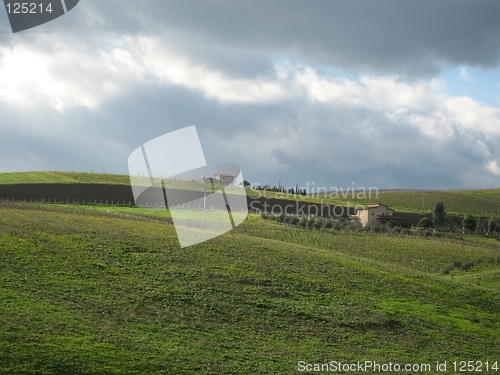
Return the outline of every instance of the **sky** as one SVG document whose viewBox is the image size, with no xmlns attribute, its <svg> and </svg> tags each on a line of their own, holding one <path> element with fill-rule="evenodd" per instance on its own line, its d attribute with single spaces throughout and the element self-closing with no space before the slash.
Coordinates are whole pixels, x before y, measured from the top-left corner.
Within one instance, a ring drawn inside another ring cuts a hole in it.
<svg viewBox="0 0 500 375">
<path fill-rule="evenodd" d="M 500 187 L 500 1 L 362 1 L 277 1 L 261 0 L 251 1 L 81 0 L 77 7 L 62 17 L 35 28 L 12 34 L 5 9 L 0 9 L 0 172 L 37 171 L 73 171 L 128 174 L 128 156 L 144 143 L 169 132 L 196 124 L 207 162 L 233 163 L 240 167 L 245 179 L 258 185 L 310 186 L 331 188 L 374 187 L 381 189 L 472 189 Z"/>
</svg>

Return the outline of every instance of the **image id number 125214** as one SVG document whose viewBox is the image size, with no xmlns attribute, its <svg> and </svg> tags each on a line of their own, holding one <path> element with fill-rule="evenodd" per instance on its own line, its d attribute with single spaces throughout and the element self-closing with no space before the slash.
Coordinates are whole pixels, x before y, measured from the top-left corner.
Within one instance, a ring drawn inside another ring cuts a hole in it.
<svg viewBox="0 0 500 375">
<path fill-rule="evenodd" d="M 7 13 L 20 14 L 38 14 L 46 12 L 47 13 L 52 13 L 52 3 L 50 3 L 45 7 L 41 2 L 40 4 L 34 3 L 20 3 L 14 2 L 16 3 L 6 3 Z"/>
<path fill-rule="evenodd" d="M 499 368 L 498 361 L 493 362 L 483 361 L 454 361 L 452 363 L 454 372 L 489 372 L 491 371 L 498 372 Z"/>
</svg>

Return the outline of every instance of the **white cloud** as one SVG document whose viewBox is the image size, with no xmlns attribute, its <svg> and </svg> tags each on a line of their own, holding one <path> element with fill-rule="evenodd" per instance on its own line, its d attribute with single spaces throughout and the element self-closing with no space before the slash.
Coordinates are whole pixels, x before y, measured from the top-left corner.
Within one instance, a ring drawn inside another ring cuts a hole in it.
<svg viewBox="0 0 500 375">
<path fill-rule="evenodd" d="M 500 176 L 500 160 L 498 159 L 494 159 L 496 160 L 492 160 L 487 164 L 486 169 L 491 173 L 497 176 Z"/>
<path fill-rule="evenodd" d="M 121 43 L 122 48 L 131 51 L 135 61 L 139 62 L 147 74 L 150 74 L 165 83 L 177 85 L 202 92 L 208 98 L 217 100 L 221 102 L 242 103 L 265 103 L 288 98 L 290 94 L 279 79 L 271 80 L 262 78 L 248 79 L 240 79 L 229 77 L 222 72 L 208 69 L 201 63 L 196 63 L 170 49 L 158 40 L 150 37 L 139 37 L 135 38 L 125 38 Z"/>
<path fill-rule="evenodd" d="M 57 39 L 45 40 L 46 46 L 38 46 L 41 40 L 23 41 L 14 46 L 0 46 L 0 101 L 25 110 L 35 106 L 70 113 L 73 108 L 82 107 L 92 111 L 124 96 L 145 85 L 177 86 L 200 93 L 205 98 L 218 103 L 258 104 L 284 106 L 290 114 L 289 118 L 272 117 L 234 132 L 229 143 L 212 138 L 212 145 L 251 161 L 260 170 L 265 172 L 293 170 L 293 166 L 281 159 L 281 154 L 301 163 L 312 163 L 337 172 L 346 169 L 357 171 L 373 168 L 378 164 L 391 165 L 414 162 L 423 144 L 413 144 L 414 138 L 401 141 L 403 134 L 418 135 L 430 143 L 448 147 L 464 147 L 460 152 L 481 164 L 480 171 L 495 176 L 500 176 L 500 153 L 495 149 L 500 135 L 500 108 L 492 107 L 469 98 L 446 95 L 446 83 L 442 78 L 414 81 L 405 81 L 396 76 L 377 76 L 363 75 L 358 79 L 322 75 L 312 67 L 290 62 L 276 64 L 275 76 L 258 76 L 251 78 L 239 78 L 207 66 L 153 37 L 126 37 L 103 44 L 91 51 L 70 39 Z M 398 131 L 398 138 L 393 139 L 387 129 Z M 447 168 L 455 162 L 452 157 L 446 158 Z M 369 142 L 374 139 L 380 143 Z"/>
<path fill-rule="evenodd" d="M 460 67 L 460 71 L 459 78 L 463 80 L 463 81 L 470 82 L 472 81 L 472 78 L 470 74 L 466 68 L 464 67 Z"/>
<path fill-rule="evenodd" d="M 383 113 L 388 120 L 396 124 L 401 123 L 414 125 L 429 136 L 443 139 L 453 137 L 455 131 L 463 131 L 468 130 L 487 135 L 500 135 L 500 108 L 495 108 L 474 100 L 469 97 L 457 97 L 444 94 L 445 83 L 440 77 L 429 81 L 403 82 L 396 77 L 377 77 L 363 76 L 357 81 L 336 78 L 320 77 L 312 68 L 306 68 L 301 72 L 296 72 L 296 83 L 306 91 L 311 99 L 318 102 L 343 106 L 363 108 Z"/>
<path fill-rule="evenodd" d="M 38 101 L 47 102 L 58 111 L 63 111 L 72 107 L 84 107 L 92 110 L 128 90 L 132 90 L 134 85 L 143 83 L 151 78 L 155 81 L 163 84 L 176 85 L 201 92 L 205 97 L 222 102 L 239 103 L 265 103 L 283 99 L 292 96 L 280 80 L 271 80 L 262 78 L 248 79 L 239 79 L 226 76 L 223 72 L 211 70 L 198 63 L 194 62 L 163 45 L 157 39 L 144 37 L 124 37 L 116 43 L 117 47 L 104 46 L 96 53 L 89 55 L 89 51 L 75 47 L 74 41 L 58 42 L 57 48 L 48 51 L 35 48 L 29 44 L 20 44 L 15 47 L 0 47 L 0 100 L 12 103 L 33 104 Z"/>
<path fill-rule="evenodd" d="M 294 98 L 349 108 L 364 108 L 381 112 L 393 123 L 407 122 L 416 126 L 430 136 L 441 137 L 451 137 L 453 128 L 464 128 L 489 134 L 500 134 L 500 109 L 490 107 L 467 97 L 446 96 L 443 92 L 445 82 L 438 78 L 427 81 L 404 82 L 393 76 L 379 77 L 363 76 L 358 80 L 320 76 L 313 68 L 290 64 L 277 67 L 275 77 L 235 78 L 216 70 L 211 70 L 199 62 L 193 61 L 165 45 L 155 38 L 143 37 L 125 37 L 115 42 L 113 46 L 102 46 L 97 53 L 90 55 L 87 50 L 71 46 L 74 41 L 59 42 L 51 51 L 41 51 L 28 44 L 0 48 L 0 100 L 12 103 L 26 103 L 32 101 L 47 100 L 53 108 L 61 111 L 78 106 L 93 109 L 114 98 L 133 89 L 135 85 L 151 81 L 161 84 L 176 85 L 200 92 L 207 98 L 221 102 L 251 104 L 279 102 Z"/>
</svg>

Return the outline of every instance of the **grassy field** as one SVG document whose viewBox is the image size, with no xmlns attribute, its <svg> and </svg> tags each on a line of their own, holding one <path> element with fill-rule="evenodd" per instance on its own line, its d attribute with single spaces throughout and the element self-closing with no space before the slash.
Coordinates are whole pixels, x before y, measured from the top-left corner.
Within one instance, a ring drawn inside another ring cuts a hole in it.
<svg viewBox="0 0 500 375">
<path fill-rule="evenodd" d="M 345 197 L 341 192 L 329 197 L 323 197 L 294 195 L 271 192 L 265 192 L 266 196 L 272 198 L 279 198 L 329 204 L 346 205 L 366 204 L 373 202 L 378 202 L 389 206 L 400 212 L 408 212 L 421 213 L 423 204 L 423 212 L 432 212 L 437 202 L 444 202 L 447 213 L 461 214 L 468 213 L 486 217 L 491 216 L 500 217 L 500 189 L 490 189 L 488 190 L 413 191 L 372 192 L 372 196 L 365 198 L 347 193 Z M 43 183 L 90 183 L 101 184 L 130 185 L 130 176 L 93 173 L 69 172 L 27 172 L 23 173 L 0 173 L 0 184 Z M 171 181 L 172 188 L 177 186 L 189 189 L 200 189 L 199 186 L 189 187 L 179 181 Z M 264 192 L 248 189 L 247 194 L 251 196 L 262 196 Z"/>
<path fill-rule="evenodd" d="M 19 184 L 52 183 L 75 184 L 75 183 L 88 184 L 101 184 L 124 185 L 130 185 L 130 178 L 128 175 L 106 174 L 94 173 L 72 172 L 60 172 L 49 171 L 45 172 L 18 172 L 0 173 L 0 184 Z"/>
<path fill-rule="evenodd" d="M 140 210 L 127 212 L 55 205 L 16 204 L 3 202 L 0 208 L 0 374 L 280 374 L 297 373 L 298 361 L 310 363 L 371 361 L 420 364 L 459 360 L 499 361 L 500 327 L 500 248 L 496 243 L 396 235 L 299 229 L 261 221 L 255 216 L 229 233 L 199 245 L 180 250 L 169 216 L 155 217 Z M 476 265 L 466 271 L 455 269 L 445 276 L 441 270 L 457 261 L 474 261 Z"/>
<path fill-rule="evenodd" d="M 369 199 L 356 199 L 339 197 L 342 199 L 337 199 L 338 202 L 345 202 L 349 201 L 352 204 L 366 204 L 373 201 L 382 203 L 398 211 L 411 212 L 422 212 L 422 202 L 423 204 L 423 212 L 432 212 L 437 202 L 444 202 L 446 211 L 450 213 L 460 214 L 469 213 L 482 216 L 493 216 L 500 217 L 500 189 L 493 189 L 489 190 L 467 190 L 445 191 L 411 191 L 389 192 L 381 192 L 376 196 Z"/>
</svg>

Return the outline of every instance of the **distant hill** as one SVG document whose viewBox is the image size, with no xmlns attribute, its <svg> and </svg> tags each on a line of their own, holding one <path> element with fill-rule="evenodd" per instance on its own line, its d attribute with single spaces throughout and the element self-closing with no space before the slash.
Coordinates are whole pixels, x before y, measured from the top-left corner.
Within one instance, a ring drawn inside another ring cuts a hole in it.
<svg viewBox="0 0 500 375">
<path fill-rule="evenodd" d="M 11 184 L 29 184 L 50 183 L 73 184 L 79 183 L 82 184 L 100 184 L 123 185 L 130 185 L 130 180 L 128 175 L 110 174 L 75 172 L 65 172 L 46 171 L 42 172 L 18 172 L 0 173 L 0 185 Z"/>
<path fill-rule="evenodd" d="M 374 191 L 371 197 L 363 198 L 361 194 L 358 199 L 355 191 L 353 199 L 352 194 L 344 198 L 341 194 L 326 199 L 333 199 L 340 204 L 366 204 L 372 202 L 378 202 L 386 205 L 398 211 L 413 212 L 432 212 L 437 202 L 444 202 L 445 206 L 447 212 L 459 214 L 470 213 L 475 215 L 488 216 L 500 216 L 500 189 L 470 190 L 411 190 L 393 189 L 391 190 L 380 190 L 377 195 Z"/>
<path fill-rule="evenodd" d="M 474 215 L 500 217 L 500 188 L 498 189 L 472 190 L 436 190 L 392 189 L 379 190 L 378 194 L 372 193 L 371 197 L 363 198 L 354 191 L 354 199 L 351 191 L 345 197 L 340 193 L 336 196 L 303 196 L 270 192 L 266 192 L 266 196 L 270 198 L 286 199 L 338 205 L 347 205 L 366 204 L 372 202 L 378 202 L 386 205 L 400 212 L 427 213 L 433 210 L 437 202 L 443 201 L 447 212 L 458 214 L 470 213 Z M 49 171 L 45 172 L 22 172 L 0 173 L 0 185 L 13 184 L 50 184 L 54 183 L 61 184 L 85 184 L 130 185 L 130 180 L 128 175 L 77 172 L 62 172 Z M 263 194 L 263 192 L 248 189 L 247 193 L 254 196 Z"/>
</svg>

